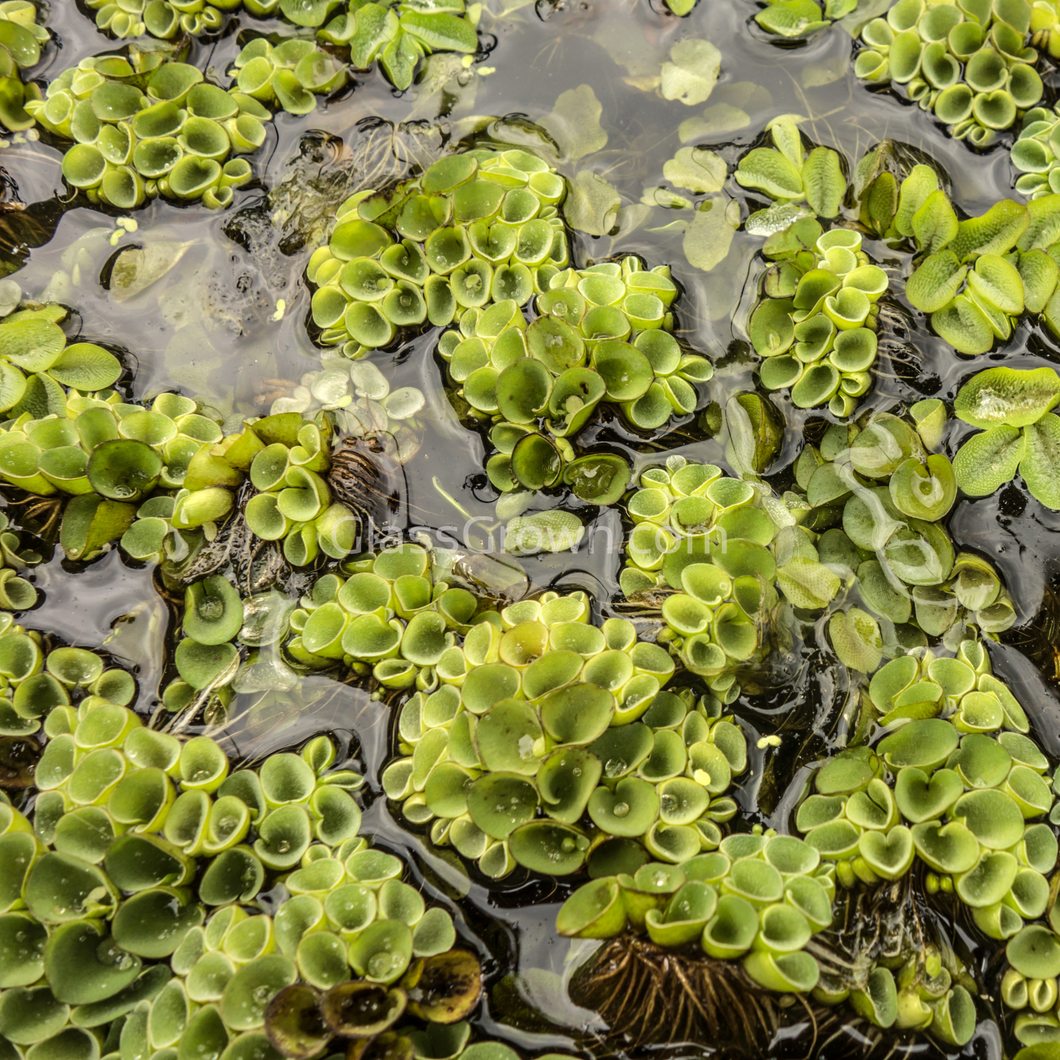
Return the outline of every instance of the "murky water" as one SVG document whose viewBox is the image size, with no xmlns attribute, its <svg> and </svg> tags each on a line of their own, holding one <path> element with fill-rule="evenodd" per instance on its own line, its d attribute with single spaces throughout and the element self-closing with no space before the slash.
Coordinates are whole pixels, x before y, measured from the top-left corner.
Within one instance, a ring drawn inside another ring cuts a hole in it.
<svg viewBox="0 0 1060 1060">
<path fill-rule="evenodd" d="M 137 231 L 120 236 L 115 214 L 64 200 L 59 151 L 43 141 L 14 145 L 0 153 L 0 175 L 8 196 L 0 216 L 0 260 L 22 266 L 17 279 L 27 295 L 76 306 L 83 336 L 127 350 L 137 367 L 130 390 L 138 399 L 176 387 L 229 413 L 258 414 L 318 362 L 305 328 L 309 297 L 300 279 L 309 250 L 283 243 L 284 230 L 269 225 L 265 192 L 296 172 L 332 190 L 319 197 L 319 217 L 375 171 L 396 176 L 472 128 L 475 117 L 517 115 L 533 121 L 549 113 L 560 93 L 588 83 L 602 104 L 608 147 L 580 162 L 607 176 L 629 205 L 663 179 L 662 164 L 682 145 L 677 126 L 698 112 L 638 87 L 682 36 L 710 39 L 724 55 L 720 88 L 737 81 L 761 86 L 747 105 L 752 125 L 722 142 L 704 140 L 732 165 L 779 114 L 800 114 L 809 137 L 854 158 L 886 136 L 926 153 L 947 173 L 955 204 L 974 214 L 1009 192 L 1012 177 L 1005 145 L 975 155 L 914 106 L 854 81 L 851 39 L 837 28 L 805 44 L 778 48 L 749 24 L 753 0 L 702 0 L 689 19 L 662 16 L 658 0 L 493 0 L 482 25 L 493 73 L 398 94 L 374 71 L 304 120 L 279 115 L 265 147 L 252 161 L 257 179 L 224 215 L 157 201 L 136 212 Z M 491 990 L 476 1022 L 483 1033 L 537 1052 L 598 1050 L 595 1017 L 568 1002 L 561 979 L 573 948 L 553 935 L 554 912 L 570 886 L 527 880 L 523 873 L 491 886 L 395 819 L 378 787 L 392 725 L 388 709 L 358 689 L 319 678 L 306 682 L 306 701 L 266 725 L 233 730 L 230 751 L 252 760 L 325 729 L 343 737 L 369 778 L 365 820 L 380 846 L 408 854 L 418 883 L 453 909 L 462 937 L 482 955 Z M 1043 747 L 1060 757 L 1060 685 L 1038 607 L 1058 574 L 1060 517 L 1011 487 L 985 499 L 959 503 L 949 522 L 955 543 L 990 557 L 1004 577 L 1025 623 L 992 651 L 994 666 L 1026 706 Z M 173 616 L 146 569 L 134 569 L 113 552 L 82 570 L 53 557 L 33 574 L 43 602 L 21 621 L 70 643 L 105 647 L 139 676 L 142 709 L 153 713 Z M 581 266 L 618 253 L 640 253 L 649 264 L 669 263 L 683 288 L 677 323 L 685 339 L 718 363 L 702 405 L 754 387 L 742 327 L 761 264 L 753 238 L 738 234 L 726 266 L 709 275 L 689 267 L 665 211 L 655 210 L 646 224 L 619 238 L 575 236 L 573 253 Z M 752 767 L 735 794 L 749 820 L 783 827 L 800 792 L 807 754 L 823 751 L 837 736 L 847 677 L 821 667 L 813 643 L 801 646 L 769 688 L 736 704 L 753 746 L 758 733 L 777 732 L 784 738 L 780 751 L 751 750 Z M 440 390 L 443 376 L 433 330 L 374 360 L 394 386 L 414 385 L 431 395 L 426 440 L 407 470 L 400 524 L 437 533 L 476 516 L 491 517 L 496 498 L 483 473 L 484 439 L 463 426 Z M 945 349 L 911 309 L 907 341 L 917 351 L 880 362 L 880 379 L 865 408 L 884 409 L 925 395 L 952 399 L 963 381 L 1003 353 L 971 361 Z M 621 555 L 601 533 L 593 550 L 525 561 L 533 585 L 587 589 L 605 611 L 616 588 Z M 661 448 L 725 466 L 724 448 L 693 415 L 673 423 L 666 439 L 640 438 L 613 422 L 599 421 L 586 434 L 646 467 Z M 57 37 L 45 76 L 114 46 L 67 0 L 53 0 L 50 25 Z M 106 287 L 115 254 L 134 245 L 167 248 L 173 267 L 136 296 L 118 301 Z M 804 425 L 819 416 L 793 409 L 784 394 L 771 397 L 789 426 L 782 453 L 768 471 L 769 481 L 786 482 Z M 1027 368 L 1060 362 L 1055 339 L 1026 324 L 1009 345 Z M 192 43 L 189 62 L 223 72 L 241 47 L 234 31 L 212 44 Z M 986 1020 L 963 1055 L 1000 1057 L 999 1030 Z M 620 516 L 612 510 L 600 520 L 621 541 Z M 881 244 L 866 246 L 886 264 L 889 253 Z M 256 30 L 280 30 L 280 25 L 247 21 Z M 822 736 L 807 746 L 804 734 L 815 727 Z M 954 427 L 950 456 L 962 440 Z"/>
</svg>

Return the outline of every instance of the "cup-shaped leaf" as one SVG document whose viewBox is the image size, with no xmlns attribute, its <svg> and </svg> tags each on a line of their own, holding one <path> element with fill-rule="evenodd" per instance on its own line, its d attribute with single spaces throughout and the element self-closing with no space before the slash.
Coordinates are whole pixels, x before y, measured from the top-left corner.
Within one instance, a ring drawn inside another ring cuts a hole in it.
<svg viewBox="0 0 1060 1060">
<path fill-rule="evenodd" d="M 322 1052 L 334 1036 L 320 1012 L 320 992 L 307 984 L 294 984 L 285 987 L 274 995 L 265 1009 L 264 1024 L 268 1039 L 281 1055 L 296 1060 L 308 1060 Z"/>
<path fill-rule="evenodd" d="M 102 496 L 115 500 L 124 501 L 137 500 L 155 486 L 162 471 L 162 458 L 158 452 L 142 442 L 119 439 L 102 443 L 94 449 L 89 459 L 86 472 L 94 490 Z"/>
<path fill-rule="evenodd" d="M 508 843 L 512 858 L 533 872 L 555 875 L 565 875 L 579 871 L 584 864 L 590 842 L 579 829 L 553 821 L 538 820 L 521 825 L 511 833 Z"/>
<path fill-rule="evenodd" d="M 719 899 L 715 914 L 708 922 L 704 929 L 701 942 L 704 950 L 708 955 L 720 959 L 733 959 L 742 955 L 750 948 L 758 931 L 759 919 L 754 906 L 744 898 L 731 894 L 726 894 Z"/>
</svg>

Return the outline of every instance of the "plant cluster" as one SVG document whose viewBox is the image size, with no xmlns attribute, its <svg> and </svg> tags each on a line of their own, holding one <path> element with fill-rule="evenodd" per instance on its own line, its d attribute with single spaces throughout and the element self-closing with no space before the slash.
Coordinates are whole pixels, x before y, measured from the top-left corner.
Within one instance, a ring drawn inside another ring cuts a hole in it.
<svg viewBox="0 0 1060 1060">
<path fill-rule="evenodd" d="M 360 0 L 351 0 L 346 13 L 338 15 L 320 29 L 319 36 L 333 44 L 349 46 L 351 61 L 357 68 L 366 68 L 377 60 L 388 80 L 401 91 L 410 86 L 417 67 L 422 58 L 435 52 L 453 52 L 471 55 L 478 50 L 477 23 L 481 8 L 474 4 L 469 7 L 464 0 L 377 0 L 365 3 Z M 314 7 L 320 9 L 334 5 L 316 0 Z"/>
<path fill-rule="evenodd" d="M 234 70 L 237 90 L 271 107 L 278 107 L 292 115 L 307 115 L 316 108 L 318 95 L 330 95 L 346 83 L 346 69 L 311 40 L 292 38 L 274 46 L 264 38 L 257 38 L 246 45 L 235 59 Z"/>
<path fill-rule="evenodd" d="M 1014 605 L 992 565 L 972 552 L 957 552 L 942 522 L 956 500 L 957 484 L 954 470 L 946 456 L 930 452 L 921 435 L 939 434 L 946 415 L 941 403 L 927 401 L 912 407 L 921 432 L 902 419 L 890 414 L 875 414 L 864 427 L 835 425 L 826 432 L 819 447 L 806 446 L 795 465 L 796 479 L 812 511 L 804 519 L 820 536 L 816 543 L 820 561 L 855 581 L 862 606 L 846 608 L 830 617 L 829 632 L 833 647 L 843 664 L 869 674 L 879 665 L 883 653 L 892 654 L 927 645 L 926 637 L 942 637 L 952 651 L 970 630 L 989 638 L 1012 627 L 1016 618 Z"/>
<path fill-rule="evenodd" d="M 808 209 L 816 216 L 831 219 L 839 214 L 847 189 L 842 160 L 836 150 L 814 145 L 808 152 L 797 124 L 789 118 L 780 118 L 770 124 L 769 131 L 773 147 L 754 147 L 739 160 L 734 178 L 742 187 L 761 192 L 778 204 L 783 212 L 771 210 L 762 215 L 753 215 L 748 221 L 749 228 L 759 216 L 769 222 L 768 231 L 782 233 Z"/>
<path fill-rule="evenodd" d="M 38 666 L 19 687 L 39 686 L 31 700 L 43 710 L 48 743 L 37 770 L 38 800 L 33 824 L 7 803 L 1 809 L 5 883 L 0 929 L 0 1034 L 35 1055 L 98 1056 L 100 1051 L 149 1056 L 178 1045 L 207 1055 L 241 1057 L 273 1055 L 269 1042 L 285 1057 L 309 1057 L 338 1033 L 371 1038 L 385 1031 L 407 1007 L 419 1019 L 447 1024 L 463 1019 L 479 998 L 481 969 L 473 955 L 452 949 L 456 938 L 451 916 L 440 908 L 428 909 L 418 891 L 401 881 L 404 867 L 398 858 L 373 849 L 358 835 L 362 814 L 352 796 L 362 777 L 335 766 L 335 748 L 327 736 L 312 740 L 300 754 L 273 754 L 257 769 L 232 771 L 218 744 L 203 736 L 184 740 L 147 728 L 128 707 L 136 687 L 125 671 L 104 669 L 98 655 L 78 649 L 55 648 L 44 661 L 28 658 L 35 641 L 14 629 L 4 635 L 4 658 L 13 657 L 10 637 L 23 638 L 23 667 Z M 374 989 L 401 1006 L 382 1027 L 358 1026 L 356 1004 L 310 1053 L 292 1047 L 279 1019 L 268 1025 L 281 994 L 296 983 L 303 992 L 375 1001 Z M 267 877 L 283 882 L 282 898 L 269 915 L 252 908 Z M 76 708 L 69 703 L 70 692 L 84 693 Z"/>
<path fill-rule="evenodd" d="M 221 209 L 232 204 L 235 189 L 251 180 L 251 165 L 241 155 L 253 153 L 263 145 L 272 112 L 253 96 L 234 89 L 226 91 L 208 82 L 196 67 L 170 59 L 166 48 L 131 48 L 128 56 L 88 56 L 49 83 L 44 100 L 27 102 L 27 110 L 44 129 L 73 143 L 63 157 L 63 175 L 72 187 L 85 191 L 91 201 L 129 210 L 158 195 L 180 201 L 202 201 L 207 207 Z M 320 66 L 331 61 L 319 53 L 304 56 L 307 83 L 316 87 Z M 253 82 L 263 94 L 273 91 L 273 81 Z"/>
<path fill-rule="evenodd" d="M 752 980 L 769 990 L 783 993 L 810 993 L 818 983 L 818 963 L 805 948 L 811 938 L 831 925 L 835 883 L 833 871 L 810 844 L 791 836 L 740 834 L 727 837 L 716 851 L 700 854 L 676 864 L 648 863 L 635 871 L 597 877 L 574 892 L 557 913 L 557 929 L 561 935 L 583 938 L 610 938 L 628 931 L 648 935 L 659 947 L 674 948 L 697 942 L 709 957 L 725 961 L 739 961 Z"/>
<path fill-rule="evenodd" d="M 558 207 L 566 192 L 564 180 L 537 157 L 520 150 L 496 151 L 482 149 L 445 157 L 429 166 L 420 177 L 388 192 L 361 191 L 339 206 L 328 246 L 318 248 L 310 258 L 306 276 L 313 286 L 312 317 L 324 346 L 339 346 L 353 360 L 392 342 L 398 330 L 429 324 L 446 326 L 469 310 L 482 310 L 495 301 L 525 305 L 535 292 L 547 291 L 550 279 L 570 263 L 567 241 Z"/>
<path fill-rule="evenodd" d="M 26 101 L 40 98 L 39 88 L 32 84 L 23 84 L 22 73 L 40 61 L 42 47 L 49 38 L 48 29 L 37 24 L 37 7 L 29 0 L 4 0 L 0 5 L 0 126 L 15 132 L 30 128 L 35 121 L 25 110 Z"/>
<path fill-rule="evenodd" d="M 765 249 L 766 256 L 775 262 L 762 281 L 765 296 L 749 317 L 748 332 L 755 351 L 764 359 L 759 371 L 763 386 L 770 390 L 791 388 L 791 401 L 798 409 L 827 405 L 832 415 L 846 420 L 872 385 L 871 369 L 876 361 L 878 301 L 889 291 L 888 275 L 861 250 L 861 234 L 843 227 L 821 233 L 819 223 L 809 218 L 796 222 L 783 241 L 774 239 Z"/>
<path fill-rule="evenodd" d="M 51 408 L 65 400 L 64 386 L 87 392 L 101 392 L 114 385 L 125 370 L 116 357 L 96 344 L 83 341 L 68 345 L 66 336 L 59 324 L 68 317 L 67 310 L 55 303 L 41 306 L 29 305 L 6 314 L 0 321 L 0 413 L 16 416 L 29 409 Z"/>
<path fill-rule="evenodd" d="M 451 845 L 493 879 L 505 876 L 517 865 L 556 876 L 577 872 L 588 862 L 593 873 L 619 871 L 606 866 L 640 866 L 650 857 L 676 863 L 720 844 L 723 825 L 737 810 L 727 792 L 733 778 L 747 767 L 746 739 L 712 698 L 662 690 L 675 666 L 661 648 L 637 639 L 632 623 L 618 618 L 592 625 L 586 595 L 549 593 L 476 618 L 459 645 L 443 651 L 436 667 L 437 682 L 410 697 L 401 710 L 398 731 L 401 756 L 382 774 L 386 795 L 401 802 L 407 820 L 430 825 L 431 842 Z"/>
<path fill-rule="evenodd" d="M 994 142 L 999 131 L 1011 128 L 1021 113 L 1035 107 L 1043 96 L 1043 82 L 1035 68 L 1039 53 L 1028 44 L 1032 17 L 1031 0 L 945 0 L 929 3 L 924 0 L 898 0 L 884 18 L 875 18 L 863 28 L 854 72 L 870 82 L 904 84 L 909 97 L 949 127 L 952 135 L 982 148 Z"/>
<path fill-rule="evenodd" d="M 0 617 L 0 679 L 2 683 L 0 702 L 0 736 L 30 736 L 38 733 L 53 709 L 71 707 L 71 695 L 82 698 L 94 697 L 124 708 L 134 697 L 136 686 L 131 675 L 117 668 L 105 669 L 103 661 L 96 653 L 73 647 L 55 647 L 48 650 L 40 634 L 15 625 L 11 614 L 3 613 Z M 16 609 L 8 606 L 5 611 Z"/>
<path fill-rule="evenodd" d="M 10 522 L 6 514 L 0 513 L 0 611 L 24 611 L 33 607 L 37 601 L 37 592 L 33 585 L 20 574 L 25 568 L 39 563 L 43 557 L 38 552 L 23 548 L 18 534 L 9 528 Z"/>
<path fill-rule="evenodd" d="M 1006 949 L 1007 967 L 1001 981 L 1000 995 L 1005 1008 L 1019 1013 L 1014 1022 L 1014 1034 L 1021 1043 L 1029 1046 L 1060 1041 L 1060 1009 L 1057 1005 L 1060 971 L 1060 940 L 1056 932 L 1060 910 L 1053 899 L 1048 914 L 1048 926 L 1038 924 L 1025 926 L 1007 942 Z"/>
<path fill-rule="evenodd" d="M 671 332 L 673 324 L 668 308 L 677 293 L 666 267 L 645 271 L 637 258 L 628 257 L 619 262 L 600 263 L 585 270 L 567 270 L 552 276 L 549 289 L 536 297 L 537 316 L 528 324 L 514 300 L 494 304 L 477 318 L 465 313 L 458 330 L 444 333 L 438 346 L 457 396 L 470 407 L 472 416 L 494 422 L 489 438 L 499 452 L 489 458 L 486 470 L 492 484 L 502 492 L 548 489 L 564 482 L 581 499 L 600 505 L 615 503 L 629 484 L 629 467 L 617 455 L 597 454 L 576 458 L 571 444 L 600 404 L 616 404 L 628 425 L 641 430 L 656 430 L 676 416 L 694 413 L 699 399 L 694 385 L 712 378 L 712 365 L 703 357 L 685 352 Z"/>
<path fill-rule="evenodd" d="M 1054 146 L 1054 139 L 1060 126 L 1060 115 L 1055 107 L 1036 107 L 1025 114 L 1019 136 L 1013 145 L 1011 151 L 1012 164 L 1021 174 L 1015 182 L 1015 190 L 1032 199 L 1041 198 L 1060 190 L 1060 159 Z"/>
<path fill-rule="evenodd" d="M 766 636 L 780 600 L 774 582 L 807 607 L 824 608 L 839 589 L 840 579 L 817 562 L 810 535 L 796 525 L 782 502 L 748 482 L 724 476 L 720 468 L 670 456 L 664 466 L 643 471 L 639 488 L 628 499 L 627 510 L 634 525 L 626 543 L 626 564 L 619 578 L 624 597 L 634 600 L 663 596 L 660 617 L 667 627 L 659 637 L 689 671 L 705 678 L 712 692 L 722 703 L 731 703 L 740 695 L 737 668 L 760 661 L 771 646 Z"/>
<path fill-rule="evenodd" d="M 964 442 L 954 459 L 953 468 L 958 485 L 968 496 L 983 496 L 993 493 L 1020 472 L 1029 493 L 1049 509 L 1060 510 L 1060 419 L 1050 411 L 1060 398 L 1060 378 L 1052 368 L 1024 370 L 1001 367 L 979 372 L 961 388 L 954 403 L 954 413 L 959 419 L 983 430 Z"/>
<path fill-rule="evenodd" d="M 124 403 L 118 393 L 104 389 L 88 395 L 72 389 L 67 395 L 56 385 L 59 411 L 49 411 L 39 419 L 26 410 L 3 424 L 0 433 L 0 478 L 35 495 L 71 497 L 64 509 L 60 541 L 68 559 L 89 559 L 128 530 L 136 518 L 139 504 L 156 490 L 180 490 L 192 461 L 201 448 L 222 440 L 221 424 L 193 401 L 174 394 L 162 394 L 148 407 Z M 130 552 L 138 557 L 147 555 L 130 538 Z"/>
<path fill-rule="evenodd" d="M 856 11 L 861 0 L 768 0 L 762 0 L 767 6 L 754 16 L 756 23 L 768 33 L 787 38 L 803 38 Z"/>
<path fill-rule="evenodd" d="M 94 21 L 100 29 L 121 40 L 146 34 L 166 41 L 184 35 L 194 36 L 221 31 L 227 13 L 241 8 L 258 17 L 272 17 L 278 10 L 285 15 L 291 14 L 292 20 L 298 22 L 295 16 L 299 10 L 323 6 L 318 3 L 305 4 L 295 0 L 120 0 L 86 0 L 87 7 L 96 12 Z"/>
<path fill-rule="evenodd" d="M 795 825 L 821 857 L 835 863 L 838 883 L 846 887 L 903 877 L 917 859 L 925 864 L 927 891 L 954 893 L 982 932 L 993 939 L 1011 938 L 1028 921 L 1043 916 L 1050 902 L 1047 875 L 1055 866 L 1057 840 L 1051 828 L 1041 820 L 1053 806 L 1054 794 L 1044 775 L 1049 763 L 1034 742 L 1011 725 L 998 695 L 973 688 L 962 695 L 945 695 L 964 685 L 949 685 L 942 697 L 957 703 L 950 719 L 920 717 L 883 736 L 874 748 L 860 747 L 840 752 L 825 763 L 815 776 L 813 792 L 799 805 Z M 934 685 L 952 675 L 963 681 L 976 653 L 973 646 L 964 659 L 934 659 L 924 673 Z M 888 699 L 908 704 L 917 694 L 915 682 Z M 878 682 L 876 698 L 890 695 L 901 681 Z"/>
</svg>

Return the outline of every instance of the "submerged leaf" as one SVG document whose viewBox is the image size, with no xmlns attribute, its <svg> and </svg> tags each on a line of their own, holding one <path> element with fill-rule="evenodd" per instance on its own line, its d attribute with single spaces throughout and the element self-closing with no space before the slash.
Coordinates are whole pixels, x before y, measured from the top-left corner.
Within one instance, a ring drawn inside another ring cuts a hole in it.
<svg viewBox="0 0 1060 1060">
<path fill-rule="evenodd" d="M 699 193 L 713 193 L 721 190 L 727 173 L 725 162 L 715 153 L 700 147 L 684 147 L 679 150 L 673 159 L 666 162 L 663 168 L 664 176 L 675 186 Z"/>
<path fill-rule="evenodd" d="M 606 235 L 614 227 L 621 202 L 619 194 L 612 185 L 597 173 L 587 169 L 578 172 L 570 183 L 570 192 L 565 202 L 564 211 L 568 222 L 574 229 L 598 236 Z"/>
<path fill-rule="evenodd" d="M 726 200 L 725 195 L 715 195 L 705 200 L 697 210 L 693 219 L 684 236 L 683 249 L 689 264 L 709 272 L 727 256 L 740 220 L 738 203 L 734 200 Z"/>
<path fill-rule="evenodd" d="M 669 100 L 678 100 L 687 105 L 696 105 L 706 101 L 718 80 L 721 63 L 721 53 L 712 43 L 702 39 L 690 39 L 677 42 L 671 50 L 669 61 L 662 64 L 661 89 L 663 97 Z"/>
<path fill-rule="evenodd" d="M 608 141 L 608 135 L 599 122 L 603 108 L 590 85 L 584 84 L 575 89 L 566 91 L 559 96 L 551 113 L 540 119 L 540 123 L 554 139 L 566 159 L 575 161 L 604 148 Z"/>
</svg>

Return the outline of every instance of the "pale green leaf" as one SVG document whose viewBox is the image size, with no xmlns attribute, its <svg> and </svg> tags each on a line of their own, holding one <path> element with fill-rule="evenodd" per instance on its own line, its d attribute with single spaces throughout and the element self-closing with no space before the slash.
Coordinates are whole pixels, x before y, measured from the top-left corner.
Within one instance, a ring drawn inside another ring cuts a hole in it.
<svg viewBox="0 0 1060 1060">
<path fill-rule="evenodd" d="M 1060 417 L 1049 413 L 1023 431 L 1027 444 L 1019 468 L 1030 493 L 1041 503 L 1052 510 L 1060 510 Z"/>
<path fill-rule="evenodd" d="M 721 62 L 721 53 L 713 44 L 706 40 L 694 38 L 680 41 L 671 48 L 669 61 L 663 63 L 661 75 L 661 89 L 663 97 L 669 100 L 678 100 L 687 105 L 696 105 L 706 101 L 718 80 Z"/>
<path fill-rule="evenodd" d="M 680 139 L 684 143 L 709 137 L 718 137 L 748 127 L 751 123 L 751 118 L 746 110 L 728 103 L 717 103 L 706 108 L 701 116 L 687 119 L 679 125 L 678 132 Z"/>
<path fill-rule="evenodd" d="M 505 529 L 505 550 L 517 554 L 531 554 L 539 552 L 558 552 L 572 550 L 578 545 L 584 533 L 584 526 L 575 514 L 559 510 L 551 510 L 527 516 L 516 517 L 508 522 Z"/>
<path fill-rule="evenodd" d="M 570 190 L 564 205 L 566 220 L 574 229 L 598 236 L 607 234 L 614 228 L 621 199 L 614 187 L 597 173 L 586 169 L 578 172 L 570 183 Z"/>
<path fill-rule="evenodd" d="M 1044 367 L 1031 370 L 1020 370 L 1004 367 L 997 367 L 980 372 L 961 388 L 954 403 L 954 413 L 960 419 L 976 427 L 987 428 L 1002 425 L 1018 428 L 1028 426 L 1041 419 L 1060 399 L 1060 378 L 1054 369 Z"/>
<path fill-rule="evenodd" d="M 834 218 L 838 215 L 846 189 L 846 183 L 841 167 L 839 155 L 833 150 L 817 146 L 807 157 L 803 165 L 801 177 L 807 200 L 811 208 L 819 217 Z"/>
<path fill-rule="evenodd" d="M 738 204 L 722 195 L 716 195 L 705 200 L 697 210 L 692 221 L 684 235 L 683 250 L 690 264 L 705 271 L 710 271 L 727 256 L 740 219 Z"/>
<path fill-rule="evenodd" d="M 876 670 L 883 658 L 883 642 L 879 627 L 875 619 L 863 610 L 855 607 L 845 612 L 839 612 L 833 615 L 829 623 L 829 633 L 833 647 L 840 662 L 850 670 L 868 674 Z"/>
<path fill-rule="evenodd" d="M 959 450 L 953 462 L 953 467 L 959 487 L 970 496 L 985 496 L 991 494 L 1013 478 L 1023 456 L 1026 444 L 1024 434 L 1015 428 L 1007 426 L 998 426 L 973 436 Z"/>
<path fill-rule="evenodd" d="M 713 152 L 700 147 L 684 147 L 679 150 L 674 158 L 666 162 L 663 168 L 664 175 L 673 185 L 698 193 L 714 193 L 721 190 L 727 173 L 727 168 L 723 159 Z"/>
<path fill-rule="evenodd" d="M 101 347 L 92 343 L 80 342 L 67 347 L 49 371 L 49 375 L 62 385 L 84 391 L 94 392 L 112 386 L 122 374 L 122 365 L 116 357 Z"/>
<path fill-rule="evenodd" d="M 574 161 L 600 150 L 607 145 L 608 135 L 599 122 L 603 108 L 590 85 L 584 84 L 575 89 L 566 91 L 560 95 L 551 113 L 540 120 L 541 124 L 554 139 L 564 158 Z"/>
<path fill-rule="evenodd" d="M 176 266 L 192 243 L 163 240 L 152 240 L 143 247 L 130 247 L 120 252 L 113 262 L 109 286 L 111 298 L 118 302 L 126 301 L 145 290 Z"/>
</svg>

